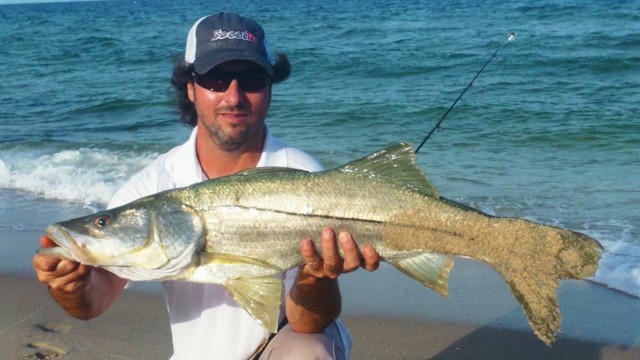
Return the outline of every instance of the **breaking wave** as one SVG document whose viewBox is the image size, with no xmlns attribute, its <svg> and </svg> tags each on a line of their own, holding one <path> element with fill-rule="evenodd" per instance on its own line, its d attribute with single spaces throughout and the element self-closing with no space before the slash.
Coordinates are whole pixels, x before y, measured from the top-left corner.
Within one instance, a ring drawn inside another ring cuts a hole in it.
<svg viewBox="0 0 640 360">
<path fill-rule="evenodd" d="M 29 192 L 44 198 L 79 203 L 85 206 L 105 206 L 116 189 L 134 173 L 143 167 L 158 154 L 152 153 L 139 153 L 124 151 L 115 152 L 103 149 L 86 147 L 72 150 L 63 150 L 50 154 L 38 154 L 27 152 L 0 153 L 0 188 Z"/>
</svg>

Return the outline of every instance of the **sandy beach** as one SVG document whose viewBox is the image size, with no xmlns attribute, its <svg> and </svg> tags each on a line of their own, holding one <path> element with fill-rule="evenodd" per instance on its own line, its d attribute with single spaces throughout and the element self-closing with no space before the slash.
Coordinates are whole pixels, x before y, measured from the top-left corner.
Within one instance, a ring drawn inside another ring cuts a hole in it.
<svg viewBox="0 0 640 360">
<path fill-rule="evenodd" d="M 640 359 L 640 300 L 587 282 L 576 282 L 576 286 L 562 287 L 560 296 L 564 318 L 562 331 L 552 347 L 545 346 L 523 322 L 521 312 L 514 301 L 499 283 L 500 279 L 486 267 L 466 260 L 459 263 L 458 269 L 452 273 L 450 299 L 442 299 L 429 290 L 411 287 L 425 297 L 424 304 L 409 302 L 397 306 L 428 306 L 425 317 L 406 317 L 392 311 L 382 312 L 374 308 L 358 310 L 358 286 L 370 287 L 368 297 L 372 303 L 386 302 L 384 293 L 394 296 L 414 296 L 409 292 L 371 286 L 368 281 L 379 281 L 374 274 L 361 273 L 343 281 L 345 307 L 343 319 L 351 329 L 355 341 L 352 359 Z M 104 315 L 91 321 L 81 321 L 69 317 L 49 298 L 46 288 L 38 283 L 32 274 L 0 274 L 3 289 L 0 310 L 0 351 L 2 359 L 169 359 L 172 350 L 168 321 L 163 298 L 159 294 L 130 290 Z M 394 285 L 405 286 L 403 278 L 390 272 Z M 484 313 L 485 319 L 469 317 L 465 311 Z M 473 306 L 474 297 L 485 304 Z M 500 317 L 488 310 L 495 307 Z M 496 301 L 487 303 L 487 296 Z M 471 308 L 466 311 L 462 303 Z"/>
<path fill-rule="evenodd" d="M 2 306 L 0 310 L 1 337 L 0 354 L 2 359 L 150 359 L 168 359 L 172 351 L 168 318 L 162 297 L 131 291 L 126 292 L 120 300 L 104 315 L 91 321 L 81 321 L 70 317 L 49 297 L 46 287 L 38 283 L 34 276 L 1 274 L 0 279 L 2 286 Z"/>
</svg>

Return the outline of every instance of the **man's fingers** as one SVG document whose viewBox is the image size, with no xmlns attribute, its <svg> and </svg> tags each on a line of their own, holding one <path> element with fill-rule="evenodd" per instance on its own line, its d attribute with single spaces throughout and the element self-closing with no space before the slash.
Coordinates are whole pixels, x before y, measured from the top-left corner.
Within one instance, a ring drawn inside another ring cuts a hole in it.
<svg viewBox="0 0 640 360">
<path fill-rule="evenodd" d="M 53 271 L 47 272 L 38 272 L 37 274 L 39 281 L 47 285 L 53 289 L 71 292 L 75 291 L 79 287 L 84 286 L 85 280 L 89 275 L 91 271 L 91 267 L 67 260 L 61 260 Z"/>
<path fill-rule="evenodd" d="M 338 249 L 335 233 L 332 228 L 325 228 L 322 233 L 321 236 L 322 256 L 324 264 L 324 270 L 327 277 L 332 278 L 337 278 L 342 271 L 342 261 Z"/>
<path fill-rule="evenodd" d="M 45 235 L 43 235 L 40 239 L 40 244 L 42 248 L 49 248 L 58 246 L 55 242 Z"/>
<path fill-rule="evenodd" d="M 36 254 L 33 258 L 33 265 L 35 269 L 40 271 L 47 272 L 52 272 L 56 270 L 58 265 L 61 261 L 61 259 L 49 256 L 42 255 Z"/>
<path fill-rule="evenodd" d="M 343 251 L 344 262 L 343 263 L 343 272 L 350 272 L 356 270 L 360 267 L 361 263 L 362 256 L 357 246 L 350 233 L 346 232 L 341 232 L 339 235 L 339 239 L 340 245 Z"/>
<path fill-rule="evenodd" d="M 307 273 L 314 275 L 322 272 L 323 263 L 316 251 L 313 242 L 309 239 L 304 239 L 301 243 L 300 247 L 301 249 L 301 253 L 305 262 L 305 268 Z"/>
<path fill-rule="evenodd" d="M 317 253 L 314 243 L 310 239 L 306 239 L 301 242 L 301 251 L 305 264 L 302 268 L 305 273 L 320 278 L 330 278 L 334 279 L 345 273 L 351 272 L 361 267 L 369 271 L 373 271 L 379 268 L 380 257 L 377 252 L 370 246 L 365 246 L 361 251 L 350 233 L 345 231 L 340 232 L 336 241 L 336 235 L 332 228 L 324 228 L 321 234 L 320 243 L 322 250 L 321 254 Z"/>
<path fill-rule="evenodd" d="M 378 253 L 370 246 L 366 246 L 362 251 L 362 253 L 365 263 L 363 267 L 367 270 L 371 272 L 377 270 L 379 266 L 380 262 L 380 257 Z"/>
<path fill-rule="evenodd" d="M 90 274 L 91 268 L 83 265 L 79 265 L 75 271 L 70 272 L 63 276 L 53 279 L 46 284 L 51 288 L 57 290 L 62 290 L 66 292 L 74 292 L 83 287 L 88 283 L 87 278 Z"/>
<path fill-rule="evenodd" d="M 55 257 L 43 255 L 36 254 L 33 258 L 32 262 L 35 269 L 46 272 L 52 272 L 56 270 L 61 261 L 61 259 Z M 58 245 L 45 235 L 42 235 L 39 240 L 40 246 L 43 248 L 50 248 L 55 247 Z M 38 276 L 40 279 L 40 274 Z"/>
</svg>

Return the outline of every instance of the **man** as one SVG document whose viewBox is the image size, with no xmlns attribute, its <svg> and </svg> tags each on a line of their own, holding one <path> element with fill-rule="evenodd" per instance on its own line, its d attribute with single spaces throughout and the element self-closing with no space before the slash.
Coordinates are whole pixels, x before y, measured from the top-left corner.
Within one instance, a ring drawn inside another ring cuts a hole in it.
<svg viewBox="0 0 640 360">
<path fill-rule="evenodd" d="M 279 55 L 274 65 L 269 60 L 264 31 L 254 20 L 227 13 L 221 13 L 202 18 L 195 23 L 188 34 L 184 63 L 175 65 L 172 82 L 177 91 L 182 121 L 195 127 L 188 141 L 162 155 L 130 180 L 114 195 L 109 207 L 115 207 L 163 190 L 190 185 L 207 179 L 233 174 L 246 169 L 262 166 L 292 167 L 316 172 L 322 168 L 313 158 L 301 151 L 284 144 L 271 135 L 264 123 L 270 105 L 272 84 L 285 80 L 290 74 L 290 64 L 284 55 Z M 290 270 L 283 279 L 287 293 L 284 303 L 288 323 L 274 338 L 264 351 L 262 358 L 281 359 L 340 359 L 348 357 L 350 346 L 349 334 L 338 319 L 341 303 L 337 280 L 338 275 L 363 267 L 373 272 L 378 266 L 380 258 L 372 248 L 366 247 L 360 251 L 348 233 L 340 233 L 337 240 L 332 229 L 325 229 L 321 235 L 322 258 L 310 239 L 302 239 L 300 247 L 305 264 L 298 269 Z M 169 281 L 163 284 L 171 322 L 174 352 L 172 359 L 245 359 L 255 356 L 270 334 L 236 304 L 221 286 Z M 119 296 L 127 282 L 106 270 L 37 254 L 32 261 L 39 280 L 48 285 L 52 297 L 72 316 L 83 319 L 90 319 L 103 313 Z M 56 246 L 50 239 L 43 237 L 40 242 L 43 247 Z M 343 257 L 339 257 L 339 248 L 343 249 Z"/>
</svg>

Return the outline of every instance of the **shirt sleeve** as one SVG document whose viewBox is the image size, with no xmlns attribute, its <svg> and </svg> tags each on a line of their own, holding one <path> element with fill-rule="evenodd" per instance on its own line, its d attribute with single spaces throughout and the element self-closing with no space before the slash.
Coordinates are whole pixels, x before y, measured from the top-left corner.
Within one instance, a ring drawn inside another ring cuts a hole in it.
<svg viewBox="0 0 640 360">
<path fill-rule="evenodd" d="M 171 177 L 162 170 L 162 157 L 155 160 L 142 170 L 133 176 L 118 189 L 111 199 L 106 209 L 110 209 L 121 206 L 144 197 L 154 194 L 162 190 L 160 184 L 163 177 L 171 178 Z"/>
</svg>

